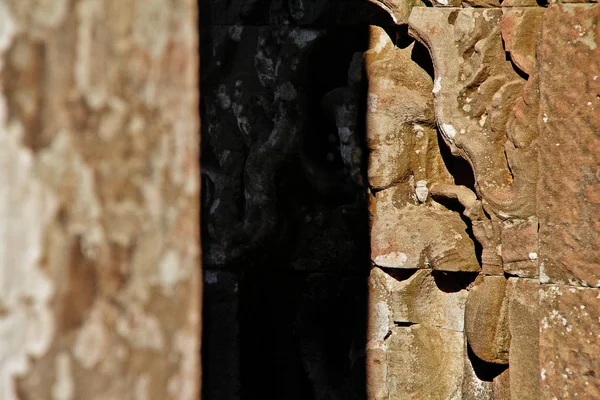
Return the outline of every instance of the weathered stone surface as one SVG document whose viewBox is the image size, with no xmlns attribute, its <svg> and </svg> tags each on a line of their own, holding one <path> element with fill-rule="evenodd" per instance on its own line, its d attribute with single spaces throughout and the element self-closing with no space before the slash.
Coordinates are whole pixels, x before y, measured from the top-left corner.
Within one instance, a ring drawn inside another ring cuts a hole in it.
<svg viewBox="0 0 600 400">
<path fill-rule="evenodd" d="M 544 23 L 538 55 L 541 100 L 539 117 L 540 139 L 538 206 L 540 223 L 540 279 L 544 282 L 592 286 L 600 286 L 600 273 L 598 269 L 600 254 L 600 139 L 597 134 L 600 130 L 600 43 L 600 5 L 551 5 L 544 17 Z"/>
<path fill-rule="evenodd" d="M 515 102 L 522 96 L 524 81 L 513 69 L 511 62 L 507 61 L 500 31 L 502 9 L 438 9 L 414 8 L 409 19 L 409 32 L 427 45 L 431 53 L 436 76 L 433 90 L 436 121 L 446 142 L 450 146 L 452 153 L 467 159 L 473 168 L 476 184 L 477 193 L 485 203 L 486 211 L 501 219 L 516 217 L 526 218 L 535 214 L 535 181 L 536 163 L 534 146 L 518 146 L 508 134 L 506 124 L 510 120 Z"/>
<path fill-rule="evenodd" d="M 538 276 L 538 232 L 538 223 L 537 218 L 533 217 L 525 221 L 519 220 L 506 221 L 503 225 L 501 237 L 502 239 L 502 259 L 505 272 L 511 275 L 530 278 L 534 278 Z"/>
<path fill-rule="evenodd" d="M 509 9 L 504 9 L 500 26 L 505 49 L 510 55 L 512 60 L 521 70 L 529 75 L 535 72 L 536 66 L 536 47 L 540 31 L 543 16 L 546 10 L 542 8 L 511 8 Z"/>
<path fill-rule="evenodd" d="M 437 293 L 429 282 L 435 274 L 421 268 L 436 268 L 429 252 L 434 248 L 441 250 L 443 260 L 457 260 L 437 269 L 457 272 L 448 265 L 467 265 L 463 270 L 473 271 L 471 253 L 481 265 L 481 275 L 469 291 L 465 309 L 465 346 L 461 388 L 455 398 L 472 399 L 599 398 L 598 366 L 591 354 L 598 352 L 598 291 L 572 287 L 540 286 L 540 282 L 600 287 L 598 268 L 600 241 L 600 174 L 600 112 L 600 62 L 598 50 L 600 11 L 597 5 L 552 5 L 546 10 L 533 0 L 471 1 L 462 3 L 473 8 L 452 8 L 451 2 L 432 2 L 433 7 L 413 7 L 408 18 L 409 34 L 427 47 L 434 63 L 433 113 L 427 84 L 413 89 L 419 81 L 413 48 L 397 49 L 381 30 L 373 30 L 371 48 L 366 56 L 371 95 L 368 114 L 369 180 L 372 190 L 372 262 L 384 270 L 375 268 L 371 278 L 380 277 L 384 291 L 371 288 L 378 301 L 374 315 L 381 317 L 373 360 L 377 361 L 378 399 L 392 398 L 396 364 L 406 362 L 402 376 L 410 376 L 415 362 L 428 372 L 436 368 L 418 357 L 405 361 L 417 346 L 402 354 L 392 346 L 393 339 L 412 344 L 417 329 L 448 325 L 439 322 L 439 310 L 458 309 L 447 293 Z M 431 137 L 436 126 L 452 154 L 467 160 L 476 184 L 457 185 L 456 166 L 431 139 L 427 154 L 445 164 L 438 174 L 427 175 L 421 146 L 415 150 L 410 125 L 419 124 L 421 137 Z M 429 310 L 421 308 L 420 298 L 428 298 Z M 558 300 L 563 291 L 569 290 L 570 299 Z M 402 395 L 413 389 L 406 380 Z M 409 43 L 401 33 L 395 43 Z M 447 278 L 456 282 L 458 276 L 448 271 Z M 416 391 L 413 398 L 433 396 Z M 470 238 L 475 254 L 466 244 Z M 560 349 L 561 337 L 567 345 Z"/>
<path fill-rule="evenodd" d="M 450 192 L 455 188 L 441 156 L 436 132 L 433 126 L 432 82 L 430 77 L 412 58 L 414 44 L 402 49 L 395 47 L 386 32 L 379 28 L 372 28 L 371 46 L 365 57 L 369 83 L 367 126 L 369 152 L 369 184 L 375 189 L 383 189 L 376 193 L 371 245 L 372 258 L 375 264 L 382 267 L 399 268 L 429 268 L 451 271 L 478 271 L 480 268 L 475 257 L 473 243 L 466 232 L 467 227 L 458 214 L 435 202 L 429 195 L 429 186 L 448 187 Z"/>
<path fill-rule="evenodd" d="M 464 310 L 470 276 L 457 281 L 447 274 L 423 270 L 412 271 L 394 270 L 384 270 L 374 267 L 369 278 L 370 303 L 369 310 L 369 331 L 367 344 L 369 379 L 369 399 L 404 399 L 419 398 L 432 399 L 453 398 L 451 393 L 460 394 L 463 377 L 464 359 L 461 346 L 463 346 Z"/>
<path fill-rule="evenodd" d="M 493 383 L 488 380 L 484 380 L 479 377 L 473 367 L 473 366 L 468 357 L 467 351 L 466 340 L 465 341 L 465 350 L 463 356 L 465 360 L 463 380 L 461 388 L 462 392 L 461 400 L 488 400 L 492 399 L 493 393 Z"/>
<path fill-rule="evenodd" d="M 465 312 L 465 331 L 468 342 L 476 356 L 487 362 L 501 364 L 508 363 L 510 336 L 508 325 L 508 299 L 506 295 L 507 280 L 502 276 L 481 276 L 475 283 L 474 287 L 469 291 Z"/>
<path fill-rule="evenodd" d="M 432 183 L 452 183 L 452 179 L 444 164 L 439 150 L 433 110 L 433 98 L 431 94 L 433 83 L 428 73 L 412 59 L 415 48 L 413 44 L 404 49 L 396 47 L 385 30 L 378 27 L 371 27 L 370 49 L 364 54 L 369 86 L 367 102 L 367 142 L 369 150 L 369 162 L 368 173 L 370 186 L 376 190 L 384 189 L 393 186 L 405 187 L 407 200 L 412 199 L 412 204 L 419 204 L 415 191 L 417 182 Z"/>
<path fill-rule="evenodd" d="M 511 338 L 509 351 L 510 383 L 511 398 L 515 400 L 524 399 L 540 399 L 539 349 L 539 297 L 540 285 L 538 280 L 511 278 L 508 280 L 507 293 L 509 305 L 508 312 L 508 321 Z"/>
<path fill-rule="evenodd" d="M 538 0 L 503 0 L 501 4 L 502 7 L 510 8 L 511 7 L 536 7 L 540 4 L 538 4 Z"/>
<path fill-rule="evenodd" d="M 433 328 L 422 325 L 414 325 L 406 327 L 394 327 L 387 341 L 387 347 L 388 367 L 387 376 L 389 396 L 389 400 L 436 399 L 461 399 L 461 393 L 462 376 L 464 365 L 463 350 L 464 342 L 463 333 L 445 329 Z"/>
<path fill-rule="evenodd" d="M 492 388 L 492 400 L 509 400 L 511 399 L 511 394 L 513 391 L 510 378 L 513 374 L 510 368 L 508 368 L 493 379 Z M 521 394 L 517 394 L 512 398 L 517 399 L 538 399 L 535 397 L 525 397 Z"/>
<path fill-rule="evenodd" d="M 389 392 L 387 379 L 389 366 L 386 341 L 393 326 L 392 312 L 391 308 L 389 284 L 393 278 L 389 276 L 379 268 L 375 267 L 371 269 L 368 284 L 369 288 L 368 309 L 368 325 L 366 342 L 367 380 L 367 394 L 369 400 L 385 400 L 389 398 Z"/>
<path fill-rule="evenodd" d="M 408 18 L 413 7 L 418 6 L 425 6 L 423 0 L 368 0 L 382 9 L 389 14 L 395 24 L 405 24 L 408 22 Z M 373 20 L 369 23 L 373 24 Z"/>
<path fill-rule="evenodd" d="M 379 268 L 373 268 L 370 279 L 373 293 L 381 293 L 380 301 L 384 301 L 389 309 L 390 327 L 393 323 L 408 324 L 419 324 L 458 331 L 464 331 L 464 309 L 467 296 L 467 288 L 472 278 L 467 275 L 457 279 L 449 274 L 433 272 L 429 270 L 420 270 L 409 272 L 399 272 L 395 275 L 393 269 L 387 273 Z M 375 304 L 378 309 L 384 306 Z"/>
<path fill-rule="evenodd" d="M 467 276 L 457 279 L 453 276 L 446 273 L 433 273 L 427 270 L 420 270 L 405 281 L 394 281 L 388 284 L 392 311 L 392 318 L 394 322 L 403 323 L 414 323 L 458 331 L 464 331 L 464 310 L 468 292 L 466 288 L 472 278 Z M 462 288 L 460 282 L 464 284 Z"/>
<path fill-rule="evenodd" d="M 186 0 L 166 1 L 5 1 L 0 2 L 1 91 L 0 96 L 0 293 L 0 399 L 197 399 L 199 395 L 200 316 L 199 223 L 198 112 L 198 40 L 195 2 Z"/>
<path fill-rule="evenodd" d="M 600 289 L 583 288 L 555 285 L 542 285 L 540 292 L 540 318 L 539 335 L 540 354 L 539 363 L 541 382 L 541 398 L 582 399 L 594 399 L 600 397 L 600 389 L 598 373 L 600 369 L 600 329 Z"/>
<path fill-rule="evenodd" d="M 510 373 L 507 366 L 487 363 L 475 356 L 470 348 L 466 346 L 464 355 L 465 361 L 465 366 L 462 387 L 462 400 L 506 400 L 510 399 L 510 380 L 509 382 Z"/>
<path fill-rule="evenodd" d="M 403 207 L 402 189 L 396 187 L 376 192 L 377 210 L 372 226 L 371 249 L 371 256 L 375 265 L 390 268 L 433 268 L 434 270 L 476 272 L 480 270 L 475 254 L 473 242 L 466 232 L 467 227 L 459 215 L 436 203 L 429 206 L 407 205 Z"/>
<path fill-rule="evenodd" d="M 495 8 L 500 7 L 500 1 L 498 0 L 462 0 L 462 4 L 468 6 L 482 8 Z M 457 5 L 460 6 L 460 4 Z"/>
</svg>

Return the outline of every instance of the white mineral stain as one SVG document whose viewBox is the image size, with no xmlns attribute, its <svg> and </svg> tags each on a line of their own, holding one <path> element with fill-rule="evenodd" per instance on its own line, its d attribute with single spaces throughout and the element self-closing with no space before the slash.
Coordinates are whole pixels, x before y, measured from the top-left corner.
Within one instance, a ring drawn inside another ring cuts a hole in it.
<svg viewBox="0 0 600 400">
<path fill-rule="evenodd" d="M 413 128 L 416 133 L 417 138 L 422 138 L 424 134 L 424 129 L 421 125 L 417 124 L 415 124 L 414 123 Z"/>
<path fill-rule="evenodd" d="M 442 124 L 441 127 L 442 133 L 443 133 L 445 137 L 452 140 L 456 135 L 456 129 L 450 124 Z"/>
<path fill-rule="evenodd" d="M 377 266 L 384 267 L 395 268 L 399 268 L 403 266 L 407 261 L 407 257 L 404 253 L 398 252 L 392 252 L 387 254 L 378 256 L 375 258 L 374 262 Z"/>
<path fill-rule="evenodd" d="M 540 283 L 548 283 L 550 282 L 550 278 L 545 272 L 544 267 L 544 263 L 541 263 L 539 266 L 539 273 Z"/>
<path fill-rule="evenodd" d="M 373 325 L 375 325 L 371 327 L 371 334 L 373 339 L 378 340 L 383 340 L 387 334 L 389 330 L 389 322 L 390 312 L 389 307 L 386 302 L 382 301 L 375 304 L 375 312 Z"/>
<path fill-rule="evenodd" d="M 484 113 L 480 118 L 479 123 L 479 124 L 482 128 L 484 126 L 487 119 L 487 114 Z"/>
<path fill-rule="evenodd" d="M 373 49 L 374 52 L 379 53 L 385 48 L 388 42 L 388 37 L 385 33 L 380 33 L 378 40 Z"/>
<path fill-rule="evenodd" d="M 377 111 L 378 100 L 378 96 L 376 94 L 372 93 L 368 93 L 367 101 L 367 105 L 368 111 L 373 113 Z"/>
<path fill-rule="evenodd" d="M 437 77 L 434 82 L 434 86 L 432 92 L 433 94 L 437 94 L 441 89 L 441 77 Z"/>
<path fill-rule="evenodd" d="M 579 42 L 583 44 L 588 46 L 591 50 L 595 50 L 597 49 L 597 45 L 594 39 L 593 31 L 590 31 L 584 35 L 581 32 L 579 38 L 575 39 L 576 42 Z"/>
<path fill-rule="evenodd" d="M 427 187 L 427 181 L 423 180 L 421 180 L 416 182 L 416 186 L 415 190 L 416 196 L 419 201 L 419 202 L 424 203 L 427 199 L 429 191 Z"/>
<path fill-rule="evenodd" d="M 537 253 L 533 252 L 532 252 L 528 254 L 529 259 L 532 261 L 536 260 L 538 257 Z"/>
</svg>

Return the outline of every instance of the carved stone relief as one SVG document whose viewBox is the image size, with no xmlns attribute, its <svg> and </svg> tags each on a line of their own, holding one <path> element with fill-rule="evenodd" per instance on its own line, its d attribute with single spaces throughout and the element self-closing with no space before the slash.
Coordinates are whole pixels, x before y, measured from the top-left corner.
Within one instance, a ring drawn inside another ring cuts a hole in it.
<svg viewBox="0 0 600 400">
<path fill-rule="evenodd" d="M 596 304 L 590 304 L 592 293 L 600 294 L 600 258 L 598 254 L 598 185 L 600 178 L 599 111 L 600 104 L 599 5 L 551 5 L 547 8 L 527 1 L 468 1 L 437 1 L 430 5 L 405 2 L 380 2 L 399 25 L 408 26 L 408 35 L 372 26 L 370 50 L 364 55 L 369 84 L 367 111 L 369 159 L 368 175 L 371 197 L 371 257 L 369 334 L 367 349 L 370 399 L 530 399 L 595 397 L 600 380 L 591 371 L 598 367 L 591 354 L 600 349 L 597 322 L 588 326 L 593 332 L 588 340 L 561 332 L 557 322 L 580 329 L 590 315 L 599 316 Z M 432 77 L 422 61 L 425 47 L 433 65 Z M 558 351 L 558 335 L 568 337 L 567 350 Z M 469 165 L 458 174 L 452 164 L 461 159 Z M 561 303 L 581 302 L 579 309 L 567 310 Z M 473 185 L 463 185 L 465 173 L 472 173 Z M 446 147 L 454 157 L 444 157 Z"/>
</svg>

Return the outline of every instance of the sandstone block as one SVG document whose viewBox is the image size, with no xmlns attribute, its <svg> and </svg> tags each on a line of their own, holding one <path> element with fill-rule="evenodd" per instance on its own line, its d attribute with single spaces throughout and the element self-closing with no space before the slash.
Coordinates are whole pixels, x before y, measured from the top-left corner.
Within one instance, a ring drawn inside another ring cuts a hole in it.
<svg viewBox="0 0 600 400">
<path fill-rule="evenodd" d="M 510 398 L 515 400 L 526 399 L 540 399 L 539 364 L 539 298 L 538 294 L 540 285 L 538 280 L 511 278 L 508 281 L 507 292 L 509 304 L 508 317 L 510 334 L 511 338 L 509 351 L 510 379 Z"/>
<path fill-rule="evenodd" d="M 600 258 L 600 147 L 600 51 L 600 24 L 600 5 L 551 5 L 545 15 L 538 56 L 540 86 L 539 147 L 538 209 L 540 221 L 540 279 L 543 283 L 600 286 L 600 272 L 598 265 Z"/>
<path fill-rule="evenodd" d="M 470 290 L 466 305 L 465 318 L 465 328 L 467 340 L 476 356 L 487 362 L 501 364 L 508 364 L 508 356 L 510 337 L 508 329 L 508 303 L 506 295 L 507 279 L 502 276 L 480 276 L 474 287 Z"/>
<path fill-rule="evenodd" d="M 538 223 L 536 218 L 530 218 L 529 220 L 516 222 L 506 222 L 503 227 L 501 236 L 502 244 L 502 258 L 504 271 L 512 275 L 523 277 L 533 278 L 538 276 L 538 265 L 537 261 L 538 243 Z"/>
<path fill-rule="evenodd" d="M 444 291 L 444 285 L 457 279 L 450 273 L 434 273 L 428 270 L 420 270 L 405 281 L 395 281 L 391 287 L 390 299 L 392 311 L 392 317 L 395 322 L 408 323 L 416 323 L 426 325 L 430 327 L 436 327 L 458 331 L 464 331 L 464 310 L 468 292 L 465 287 L 450 289 L 454 291 Z"/>
<path fill-rule="evenodd" d="M 418 206 L 409 204 L 405 206 L 395 198 L 399 190 L 392 188 L 377 192 L 377 200 L 376 213 L 372 226 L 371 243 L 371 254 L 374 265 L 391 268 L 431 268 L 435 270 L 477 272 L 480 268 L 475 255 L 475 251 L 473 242 L 466 232 L 467 226 L 457 213 L 441 207 Z"/>
<path fill-rule="evenodd" d="M 579 288 L 556 285 L 542 285 L 540 292 L 540 311 L 539 340 L 540 349 L 539 366 L 541 385 L 541 399 L 557 398 L 564 399 L 600 399 L 600 378 L 597 373 L 600 369 L 600 319 L 600 289 L 592 288 Z"/>
<path fill-rule="evenodd" d="M 389 400 L 411 400 L 415 399 L 436 400 L 459 399 L 464 365 L 463 352 L 464 341 L 463 333 L 445 329 L 428 327 L 423 325 L 414 325 L 406 327 L 395 327 L 388 339 L 387 349 L 388 353 L 388 365 L 388 380 Z"/>
</svg>

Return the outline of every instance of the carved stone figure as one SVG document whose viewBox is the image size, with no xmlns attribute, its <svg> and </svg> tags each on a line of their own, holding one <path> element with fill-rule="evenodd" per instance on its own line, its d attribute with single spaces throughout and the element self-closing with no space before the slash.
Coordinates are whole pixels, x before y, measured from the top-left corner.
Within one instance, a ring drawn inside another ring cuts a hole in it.
<svg viewBox="0 0 600 400">
<path fill-rule="evenodd" d="M 426 47 L 433 61 L 434 77 L 431 89 L 414 90 L 420 80 L 410 73 L 420 69 L 410 58 L 410 49 L 397 48 L 382 29 L 372 28 L 372 43 L 366 59 L 370 85 L 368 128 L 369 148 L 369 182 L 373 193 L 372 258 L 369 346 L 370 399 L 449 398 L 545 398 L 551 394 L 568 397 L 584 392 L 593 397 L 598 378 L 559 379 L 548 354 L 559 334 L 550 313 L 562 293 L 574 293 L 566 301 L 582 298 L 581 313 L 569 316 L 579 321 L 588 316 L 584 290 L 559 285 L 598 286 L 598 260 L 574 254 L 574 248 L 589 255 L 600 231 L 581 219 L 595 210 L 592 182 L 598 182 L 599 154 L 594 132 L 599 96 L 594 99 L 598 63 L 573 76 L 588 109 L 571 100 L 578 131 L 564 124 L 567 108 L 553 86 L 560 86 L 574 97 L 563 74 L 561 83 L 551 83 L 549 71 L 557 71 L 555 50 L 562 49 L 592 65 L 600 30 L 595 23 L 598 5 L 551 5 L 548 10 L 526 2 L 465 1 L 461 9 L 459 3 L 435 1 L 433 8 L 405 2 L 384 2 L 380 5 L 408 27 L 408 33 Z M 454 315 L 465 322 L 457 329 L 466 346 L 461 354 L 431 349 L 429 356 L 441 362 L 455 359 L 442 374 L 424 359 L 426 341 L 437 336 L 432 330 L 423 336 L 423 329 L 444 329 L 436 319 L 418 313 L 420 303 L 429 303 L 435 314 Z M 473 188 L 454 184 L 438 149 L 436 129 L 453 155 L 469 162 L 475 181 Z M 578 183 L 566 183 L 549 160 L 552 154 L 564 163 L 563 151 L 579 160 L 568 167 Z M 575 212 L 557 212 L 553 198 L 565 198 L 566 192 L 579 199 L 592 199 L 590 205 L 574 203 Z M 579 358 L 588 372 L 593 366 L 587 359 L 590 348 L 573 337 L 569 347 L 585 351 Z M 558 39 L 550 39 L 554 28 L 543 21 L 548 15 L 560 27 Z M 561 364 L 571 371 L 576 369 L 574 358 L 562 354 Z M 443 267 L 433 261 L 435 249 L 444 249 Z M 432 287 L 420 274 L 432 274 L 440 296 Z M 465 302 L 450 301 L 453 293 L 464 293 Z M 447 292 L 448 282 L 462 282 L 455 292 Z M 476 272 L 466 281 L 456 271 Z M 400 273 L 398 268 L 418 268 L 424 271 Z M 404 345 L 413 356 L 406 359 L 398 343 Z M 565 60 L 560 67 L 570 71 L 575 67 Z M 455 229 L 456 241 L 448 240 L 447 232 Z M 452 200 L 462 207 L 444 208 Z M 553 372 L 552 382 L 545 382 L 548 370 Z M 411 122 L 418 138 L 409 136 Z M 416 384 L 438 378 L 436 384 Z M 423 146 L 418 140 L 424 139 L 432 146 Z"/>
</svg>

